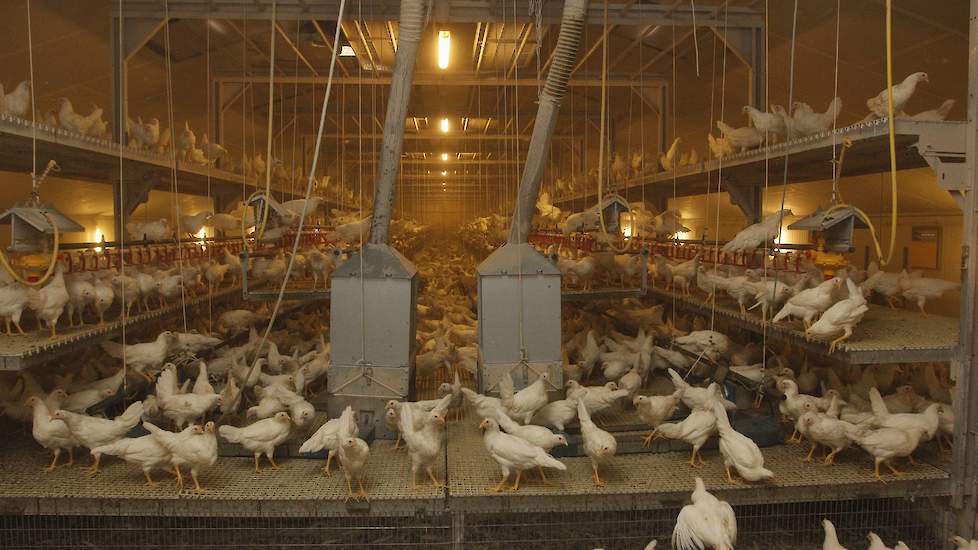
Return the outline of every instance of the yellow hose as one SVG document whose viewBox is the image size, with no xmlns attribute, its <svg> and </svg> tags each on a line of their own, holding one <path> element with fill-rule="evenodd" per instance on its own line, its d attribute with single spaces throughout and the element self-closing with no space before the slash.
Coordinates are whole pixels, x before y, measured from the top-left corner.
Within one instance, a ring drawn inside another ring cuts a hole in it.
<svg viewBox="0 0 978 550">
<path fill-rule="evenodd" d="M 0 263 L 9 275 L 16 281 L 21 284 L 32 287 L 38 287 L 46 283 L 54 271 L 57 263 L 60 243 L 60 232 L 53 218 L 46 212 L 40 212 L 51 225 L 54 230 L 54 248 L 49 265 L 44 275 L 37 282 L 32 282 L 25 279 L 16 272 L 10 264 L 5 254 L 0 249 Z"/>
<path fill-rule="evenodd" d="M 881 245 L 875 227 L 868 214 L 856 207 L 841 202 L 830 207 L 826 212 L 826 215 L 834 211 L 846 208 L 850 208 L 860 216 L 869 228 L 880 267 L 886 266 L 892 259 L 895 247 L 898 211 L 898 201 L 896 171 L 895 136 L 895 125 L 893 103 L 892 48 L 892 25 L 891 0 L 886 0 L 886 55 L 887 77 L 887 95 L 888 111 L 887 115 L 889 147 L 892 205 L 889 250 L 884 259 Z M 841 168 L 845 153 L 850 144 L 846 142 L 843 149 L 838 168 L 835 174 L 836 181 L 841 177 Z"/>
<path fill-rule="evenodd" d="M 892 0 L 886 0 L 886 62 L 887 78 L 888 124 L 892 204 L 891 219 L 891 227 L 889 249 L 885 260 L 882 256 L 878 240 L 876 243 L 877 251 L 880 261 L 880 267 L 885 266 L 891 261 L 895 247 L 898 207 L 895 143 L 895 127 L 893 97 L 892 44 Z M 870 223 L 870 227 L 875 241 L 875 231 Z M 868 223 L 868 217 L 861 213 Z"/>
</svg>

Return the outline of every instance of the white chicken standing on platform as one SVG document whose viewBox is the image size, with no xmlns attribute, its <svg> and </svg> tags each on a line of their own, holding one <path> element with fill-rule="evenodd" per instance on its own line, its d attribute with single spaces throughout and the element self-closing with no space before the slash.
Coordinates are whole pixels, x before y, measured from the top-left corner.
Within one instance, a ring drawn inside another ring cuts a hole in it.
<svg viewBox="0 0 978 550">
<path fill-rule="evenodd" d="M 68 451 L 70 460 L 69 465 L 73 464 L 73 449 L 79 444 L 65 421 L 52 418 L 52 412 L 40 396 L 32 396 L 27 399 L 25 405 L 33 410 L 32 433 L 35 440 L 44 448 L 52 451 L 53 456 L 52 463 L 44 470 L 51 473 L 56 467 L 61 451 Z"/>
<path fill-rule="evenodd" d="M 901 82 L 894 85 L 892 90 L 893 100 L 893 111 L 894 115 L 900 113 L 905 105 L 913 95 L 919 82 L 930 82 L 927 73 L 923 72 L 917 72 L 909 75 Z M 866 104 L 870 111 L 871 116 L 875 118 L 883 118 L 888 116 L 889 108 L 889 96 L 888 89 L 884 89 L 875 96 L 867 100 Z"/>
<path fill-rule="evenodd" d="M 834 301 L 833 293 L 834 289 L 839 288 L 843 283 L 842 278 L 836 277 L 822 282 L 816 287 L 803 290 L 790 298 L 776 315 L 770 320 L 773 324 L 789 317 L 801 317 L 807 329 L 814 320 L 832 305 Z"/>
<path fill-rule="evenodd" d="M 578 416 L 580 424 L 584 450 L 590 458 L 593 472 L 592 479 L 596 486 L 605 486 L 606 482 L 600 478 L 599 466 L 610 461 L 617 451 L 617 442 L 613 435 L 597 426 L 591 419 L 582 399 L 578 404 Z"/>
<path fill-rule="evenodd" d="M 218 455 L 218 445 L 214 422 L 207 422 L 204 426 L 196 425 L 189 426 L 181 432 L 175 433 L 163 430 L 148 422 L 142 424 L 159 443 L 168 449 L 170 453 L 170 463 L 173 467 L 176 475 L 178 487 L 182 490 L 184 482 L 181 466 L 189 467 L 194 486 L 194 492 L 201 493 L 206 492 L 200 485 L 198 475 L 202 470 L 211 466 L 216 462 Z"/>
<path fill-rule="evenodd" d="M 904 269 L 898 276 L 899 287 L 903 297 L 909 300 L 915 301 L 923 316 L 928 316 L 924 308 L 928 298 L 940 298 L 945 292 L 960 289 L 960 283 L 949 281 L 942 279 L 917 276 L 912 276 Z"/>
<path fill-rule="evenodd" d="M 755 148 L 761 145 L 764 140 L 764 134 L 755 128 L 749 127 L 734 128 L 726 124 L 719 119 L 716 124 L 724 139 L 728 140 L 732 146 L 742 152 L 748 149 Z"/>
<path fill-rule="evenodd" d="M 510 474 L 515 470 L 517 476 L 509 490 L 514 491 L 519 489 L 522 476 L 524 471 L 536 468 L 540 469 L 543 476 L 543 467 L 566 470 L 566 466 L 548 454 L 546 450 L 518 436 L 501 432 L 498 422 L 492 418 L 484 418 L 479 425 L 484 434 L 483 441 L 486 449 L 491 457 L 499 464 L 501 471 L 501 478 L 498 484 L 490 490 L 494 492 L 500 491 L 509 478 Z"/>
<path fill-rule="evenodd" d="M 111 443 L 91 449 L 92 457 L 99 457 L 103 455 L 116 456 L 127 462 L 139 465 L 146 479 L 146 484 L 152 486 L 158 483 L 152 479 L 151 472 L 158 469 L 164 469 L 171 464 L 171 452 L 152 435 L 146 435 L 136 438 L 123 438 Z"/>
<path fill-rule="evenodd" d="M 846 282 L 849 292 L 848 298 L 837 302 L 824 312 L 820 318 L 805 330 L 806 339 L 825 339 L 843 333 L 832 341 L 828 353 L 833 353 L 840 344 L 852 335 L 853 329 L 862 319 L 869 309 L 865 298 L 861 290 L 850 278 Z"/>
<path fill-rule="evenodd" d="M 797 101 L 793 104 L 792 114 L 786 120 L 789 137 L 796 137 L 812 135 L 829 130 L 843 108 L 841 98 L 835 97 L 829 104 L 825 112 L 816 112 L 806 103 Z"/>
<path fill-rule="evenodd" d="M 434 474 L 435 463 L 443 454 L 446 421 L 443 410 L 437 407 L 420 417 L 420 427 L 416 427 L 415 418 L 420 412 L 415 410 L 413 406 L 400 407 L 400 415 L 398 427 L 411 459 L 412 488 L 417 488 L 417 474 L 422 469 L 426 472 L 435 488 L 442 488 L 446 486 Z M 450 395 L 443 398 L 446 405 L 451 401 Z"/>
<path fill-rule="evenodd" d="M 653 439 L 655 431 L 661 424 L 673 416 L 678 408 L 683 392 L 681 389 L 677 389 L 671 394 L 663 396 L 653 396 L 637 395 L 633 397 L 633 404 L 636 408 L 640 419 L 648 425 L 652 431 L 643 439 L 643 447 L 648 447 Z"/>
<path fill-rule="evenodd" d="M 702 479 L 698 477 L 695 480 L 695 488 L 691 495 L 692 503 L 683 507 L 678 515 L 672 538 L 674 548 L 681 550 L 702 550 L 708 548 L 715 550 L 733 550 L 737 537 L 736 517 L 732 508 L 727 502 L 720 500 L 706 490 Z"/>
<path fill-rule="evenodd" d="M 765 140 L 771 143 L 775 143 L 786 134 L 785 123 L 784 119 L 779 115 L 772 113 L 763 112 L 752 106 L 748 105 L 743 107 L 743 112 L 748 115 L 755 128 L 763 134 L 764 134 Z"/>
<path fill-rule="evenodd" d="M 246 449 L 253 452 L 255 464 L 255 473 L 261 473 L 260 457 L 263 453 L 273 468 L 278 470 L 279 466 L 275 462 L 273 456 L 275 448 L 286 440 L 291 432 L 292 422 L 287 412 L 278 412 L 271 418 L 263 419 L 244 427 L 238 427 L 223 425 L 218 428 L 219 434 L 230 443 L 239 443 Z"/>
<path fill-rule="evenodd" d="M 714 410 L 719 438 L 719 448 L 724 464 L 728 483 L 738 483 L 731 475 L 732 466 L 743 479 L 753 482 L 770 480 L 774 478 L 774 473 L 768 469 L 764 468 L 764 457 L 757 445 L 754 441 L 733 429 L 728 419 L 726 410 L 719 404 L 714 404 Z"/>
<path fill-rule="evenodd" d="M 794 215 L 790 209 L 784 209 L 768 215 L 760 222 L 751 225 L 737 233 L 735 237 L 721 247 L 724 252 L 751 252 L 764 244 L 773 240 L 780 234 L 780 225 L 784 218 Z"/>
<path fill-rule="evenodd" d="M 546 385 L 550 379 L 549 373 L 540 373 L 534 382 L 519 391 L 514 393 L 513 381 L 508 372 L 499 381 L 500 400 L 503 407 L 509 412 L 510 416 L 517 418 L 524 424 L 529 424 L 534 414 L 549 402 Z"/>
<path fill-rule="evenodd" d="M 28 288 L 28 305 L 38 319 L 39 331 L 42 320 L 51 331 L 52 338 L 57 336 L 57 323 L 70 299 L 65 282 L 63 265 L 59 261 L 54 274 L 46 285 L 40 289 Z"/>
<path fill-rule="evenodd" d="M 111 443 L 125 436 L 128 431 L 138 423 L 143 412 L 143 403 L 138 401 L 129 406 L 123 413 L 113 419 L 92 417 L 63 410 L 55 411 L 51 418 L 64 421 L 76 441 L 82 446 L 92 449 Z M 98 474 L 100 463 L 100 455 L 94 455 L 93 463 L 89 469 L 89 473 L 93 475 Z"/>
<path fill-rule="evenodd" d="M 348 497 L 356 500 L 368 498 L 368 494 L 363 485 L 363 481 L 365 476 L 370 452 L 368 444 L 362 439 L 358 437 L 359 431 L 352 407 L 347 406 L 339 419 L 339 424 L 337 436 L 338 444 L 337 454 L 347 482 L 348 490 Z M 352 488 L 352 482 L 355 478 L 359 490 L 355 493 Z"/>
</svg>

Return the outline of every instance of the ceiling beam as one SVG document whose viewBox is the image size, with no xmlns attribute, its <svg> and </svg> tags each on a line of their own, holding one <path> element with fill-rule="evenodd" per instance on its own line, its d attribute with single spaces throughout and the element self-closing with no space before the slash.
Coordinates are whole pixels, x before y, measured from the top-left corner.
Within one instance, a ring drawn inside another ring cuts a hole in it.
<svg viewBox="0 0 978 550">
<path fill-rule="evenodd" d="M 139 17 L 162 18 L 167 12 L 173 19 L 204 19 L 219 18 L 268 20 L 270 16 L 270 3 L 264 2 L 257 3 L 255 8 L 242 9 L 241 2 L 186 0 L 168 0 L 166 11 L 160 0 L 126 0 L 122 7 L 123 17 Z M 513 10 L 512 6 L 497 0 L 440 0 L 438 21 L 445 24 L 490 22 L 523 24 L 536 22 L 536 16 L 525 10 Z M 634 5 L 620 1 L 608 3 L 608 23 L 618 25 L 640 25 L 691 26 L 693 19 L 692 6 L 682 6 L 668 16 L 669 7 L 656 3 L 641 3 Z M 301 0 L 278 0 L 276 10 L 278 18 L 282 20 L 313 20 L 336 21 L 340 0 L 318 0 L 314 3 Z M 398 21 L 400 13 L 400 0 L 360 0 L 359 19 L 363 21 Z M 763 27 L 763 15 L 756 10 L 739 7 L 731 7 L 725 21 L 728 27 L 742 27 L 759 28 Z M 541 24 L 559 24 L 562 18 L 563 2 L 543 2 Z M 604 21 L 604 3 L 592 1 L 586 9 L 585 24 L 602 25 Z M 698 26 L 719 26 L 724 24 L 724 19 L 703 11 L 702 7 L 695 13 Z"/>
<path fill-rule="evenodd" d="M 336 63 L 339 67 L 341 71 L 345 76 L 349 76 L 349 71 L 344 64 L 342 59 L 338 57 L 338 52 L 334 53 L 335 51 L 334 46 L 321 27 L 318 21 L 313 20 L 312 23 L 319 36 L 329 51 L 331 59 L 333 55 L 337 55 Z"/>
<path fill-rule="evenodd" d="M 583 55 L 578 63 L 574 67 L 571 72 L 572 75 L 578 71 L 597 50 L 597 49 L 603 45 L 608 38 L 611 32 L 613 32 L 618 25 L 608 25 L 589 50 Z M 634 4 L 636 0 L 628 0 L 623 7 L 623 12 L 627 12 L 630 7 Z"/>
<path fill-rule="evenodd" d="M 320 76 L 318 72 L 287 34 L 281 24 L 276 22 L 275 24 L 275 28 L 280 35 L 299 60 L 316 76 Z"/>
<path fill-rule="evenodd" d="M 417 73 L 412 83 L 417 86 L 483 86 L 498 87 L 529 86 L 536 87 L 544 84 L 544 80 L 532 78 L 507 79 L 489 76 L 482 77 L 469 73 L 450 75 L 442 73 Z M 386 76 L 342 77 L 333 77 L 333 85 L 372 85 L 389 86 L 392 77 Z M 246 75 L 230 73 L 216 75 L 215 80 L 219 82 L 250 83 L 268 83 L 269 75 Z M 301 76 L 282 75 L 274 77 L 275 82 L 281 84 L 326 84 L 326 77 Z M 603 82 L 599 77 L 586 75 L 578 78 L 572 78 L 568 83 L 568 87 L 601 87 Z M 609 87 L 632 87 L 637 83 L 632 76 L 610 75 L 605 84 Z M 645 87 L 661 87 L 667 85 L 668 79 L 658 75 L 647 75 L 643 77 Z"/>
<path fill-rule="evenodd" d="M 518 40 L 518 45 L 514 51 L 509 67 L 506 73 L 506 78 L 509 79 L 516 69 L 521 55 L 529 37 L 533 27 L 533 24 L 527 24 L 522 27 Z"/>
</svg>

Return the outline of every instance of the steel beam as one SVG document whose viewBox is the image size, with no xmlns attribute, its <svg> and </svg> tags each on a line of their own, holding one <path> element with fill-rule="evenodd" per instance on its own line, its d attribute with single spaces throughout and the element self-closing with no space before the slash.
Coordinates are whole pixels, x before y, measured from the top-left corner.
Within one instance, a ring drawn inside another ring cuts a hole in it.
<svg viewBox="0 0 978 550">
<path fill-rule="evenodd" d="M 512 6 L 493 0 L 447 0 L 439 3 L 439 13 L 436 19 L 441 23 L 476 23 L 494 22 L 512 24 L 536 23 L 536 17 L 525 9 L 513 11 Z M 170 17 L 182 19 L 198 19 L 221 18 L 268 20 L 271 0 L 168 0 Z M 659 4 L 635 4 L 619 1 L 608 5 L 608 23 L 616 25 L 639 25 L 690 26 L 694 20 L 691 6 L 675 8 Z M 276 9 L 279 20 L 307 20 L 335 21 L 339 6 L 339 0 L 317 0 L 314 4 L 300 0 L 278 0 Z M 729 7 L 726 18 L 700 9 L 696 13 L 697 26 L 763 27 L 763 15 L 752 9 Z M 398 19 L 400 2 L 396 0 L 361 0 L 360 21 L 394 21 Z M 123 17 L 162 17 L 163 7 L 159 0 L 127 0 L 123 5 Z M 542 24 L 556 24 L 560 22 L 563 1 L 547 0 L 542 7 Z M 588 6 L 585 18 L 586 24 L 601 25 L 604 20 L 604 3 L 594 2 Z"/>
<path fill-rule="evenodd" d="M 543 86 L 544 80 L 535 78 L 508 79 L 495 77 L 481 77 L 471 73 L 453 73 L 449 75 L 442 73 L 417 73 L 412 84 L 418 86 L 486 86 L 495 87 L 530 86 L 534 87 Z M 333 77 L 333 85 L 371 85 L 388 86 L 391 82 L 390 76 Z M 242 83 L 267 84 L 269 79 L 268 75 L 246 75 L 230 73 L 216 75 L 217 80 L 229 83 Z M 274 77 L 275 82 L 281 84 L 325 84 L 327 79 L 324 77 L 283 75 Z M 610 87 L 631 87 L 636 85 L 635 75 L 610 75 L 605 84 Z M 568 81 L 568 87 L 599 87 L 603 85 L 599 76 L 585 76 Z M 644 87 L 661 87 L 668 84 L 668 78 L 658 75 L 643 75 Z"/>
<path fill-rule="evenodd" d="M 957 394 L 954 399 L 955 427 L 951 467 L 952 493 L 952 507 L 954 514 L 954 534 L 970 539 L 974 538 L 976 531 L 975 521 L 978 510 L 976 483 L 978 479 L 978 392 L 978 369 L 974 368 L 978 337 L 975 331 L 978 308 L 978 259 L 975 254 L 978 250 L 978 203 L 974 191 L 978 179 L 978 79 L 978 0 L 970 0 L 969 59 L 967 113 L 968 129 L 966 139 L 967 179 L 972 191 L 964 194 L 961 254 L 960 325 L 959 329 L 960 341 L 958 357 L 952 363 L 952 373 L 957 376 Z"/>
</svg>

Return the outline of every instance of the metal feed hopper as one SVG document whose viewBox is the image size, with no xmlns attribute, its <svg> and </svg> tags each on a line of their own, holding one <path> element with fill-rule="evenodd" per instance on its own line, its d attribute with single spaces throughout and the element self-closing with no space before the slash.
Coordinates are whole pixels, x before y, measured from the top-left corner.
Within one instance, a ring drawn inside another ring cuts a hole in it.
<svg viewBox="0 0 978 550">
<path fill-rule="evenodd" d="M 330 417 L 338 417 L 348 404 L 358 413 L 361 430 L 374 427 L 379 437 L 391 436 L 384 423 L 384 405 L 390 399 L 403 400 L 414 394 L 415 314 L 418 277 L 415 266 L 394 249 L 386 245 L 366 244 L 362 253 L 357 252 L 335 270 L 332 276 L 331 321 L 331 364 L 327 386 L 329 396 L 327 408 Z"/>
</svg>

